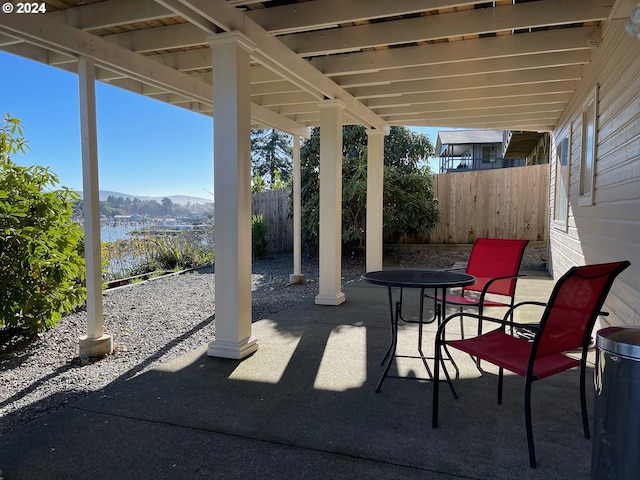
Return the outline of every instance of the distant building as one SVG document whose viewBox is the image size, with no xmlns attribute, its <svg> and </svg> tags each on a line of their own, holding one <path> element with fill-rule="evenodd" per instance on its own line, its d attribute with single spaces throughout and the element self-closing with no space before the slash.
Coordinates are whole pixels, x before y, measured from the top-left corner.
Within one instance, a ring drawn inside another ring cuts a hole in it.
<svg viewBox="0 0 640 480">
<path fill-rule="evenodd" d="M 527 157 L 513 158 L 506 158 L 504 145 L 505 139 L 510 138 L 509 133 L 501 130 L 456 130 L 454 131 L 439 131 L 436 146 L 436 154 L 439 159 L 439 173 L 502 168 L 525 166 L 527 162 Z"/>
</svg>

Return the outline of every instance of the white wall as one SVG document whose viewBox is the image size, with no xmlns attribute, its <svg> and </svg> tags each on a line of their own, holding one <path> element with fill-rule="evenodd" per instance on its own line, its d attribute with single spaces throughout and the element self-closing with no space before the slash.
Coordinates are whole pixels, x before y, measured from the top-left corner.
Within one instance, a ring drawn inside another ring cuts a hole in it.
<svg viewBox="0 0 640 480">
<path fill-rule="evenodd" d="M 624 19 L 605 26 L 601 45 L 594 51 L 593 61 L 586 71 L 580 86 L 552 136 L 550 211 L 551 220 L 550 235 L 550 271 L 557 280 L 570 266 L 606 262 L 627 259 L 633 264 L 616 280 L 605 305 L 610 314 L 597 328 L 608 325 L 625 326 L 640 326 L 640 39 L 628 35 L 624 28 Z M 594 205 L 579 206 L 580 164 L 582 145 L 582 111 L 584 102 L 597 83 L 599 88 Z M 570 132 L 570 151 L 569 210 L 566 230 L 554 221 L 555 145 L 566 132 Z"/>
</svg>

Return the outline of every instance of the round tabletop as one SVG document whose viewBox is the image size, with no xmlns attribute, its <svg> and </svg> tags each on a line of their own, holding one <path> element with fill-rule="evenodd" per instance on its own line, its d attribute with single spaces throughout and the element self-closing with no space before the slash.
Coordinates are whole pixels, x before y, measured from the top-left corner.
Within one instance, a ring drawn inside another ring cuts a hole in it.
<svg viewBox="0 0 640 480">
<path fill-rule="evenodd" d="M 477 281 L 474 276 L 459 272 L 442 270 L 406 269 L 400 270 L 387 270 L 368 272 L 362 275 L 362 279 L 370 283 L 392 287 L 423 288 L 444 288 L 468 286 L 473 284 Z"/>
</svg>

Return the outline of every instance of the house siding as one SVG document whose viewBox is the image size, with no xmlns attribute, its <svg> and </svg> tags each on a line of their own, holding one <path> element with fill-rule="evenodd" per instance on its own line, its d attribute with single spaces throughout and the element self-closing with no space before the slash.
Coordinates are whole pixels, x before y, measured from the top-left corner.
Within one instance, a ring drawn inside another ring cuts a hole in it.
<svg viewBox="0 0 640 480">
<path fill-rule="evenodd" d="M 557 280 L 570 266 L 628 259 L 632 265 L 617 279 L 605 305 L 610 316 L 601 318 L 597 328 L 610 325 L 623 326 L 640 326 L 640 183 L 640 39 L 628 35 L 624 28 L 624 20 L 618 20 L 608 25 L 604 30 L 602 43 L 594 53 L 594 61 L 585 73 L 581 84 L 552 136 L 552 158 L 555 158 L 555 139 L 565 132 L 570 132 L 570 153 L 569 208 L 566 229 L 558 228 L 558 224 L 551 221 L 550 236 L 550 271 Z M 582 110 L 584 101 L 596 85 L 599 85 L 598 98 L 597 139 L 593 205 L 579 206 L 580 164 L 582 145 Z M 555 161 L 550 163 L 550 215 L 553 220 L 555 185 Z"/>
</svg>

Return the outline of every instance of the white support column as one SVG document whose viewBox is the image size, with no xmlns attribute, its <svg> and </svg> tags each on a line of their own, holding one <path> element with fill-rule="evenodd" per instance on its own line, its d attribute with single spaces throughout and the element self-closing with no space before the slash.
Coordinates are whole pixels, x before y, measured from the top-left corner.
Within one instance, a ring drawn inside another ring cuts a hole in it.
<svg viewBox="0 0 640 480">
<path fill-rule="evenodd" d="M 293 258 L 294 267 L 293 272 L 289 277 L 289 282 L 293 284 L 304 283 L 305 277 L 301 271 L 301 176 L 300 153 L 300 135 L 294 135 L 293 138 Z"/>
<path fill-rule="evenodd" d="M 92 59 L 84 57 L 78 58 L 80 119 L 82 159 L 85 245 L 87 324 L 87 335 L 79 338 L 79 356 L 99 356 L 111 353 L 113 348 L 112 337 L 104 333 L 103 326 L 100 227 L 99 194 L 97 140 L 95 87 L 95 65 Z"/>
<path fill-rule="evenodd" d="M 320 104 L 320 184 L 319 227 L 319 293 L 315 298 L 315 303 L 323 305 L 339 305 L 345 301 L 345 296 L 341 289 L 342 186 L 342 125 L 344 105 L 340 101 L 330 100 Z"/>
<path fill-rule="evenodd" d="M 215 227 L 216 233 L 215 287 L 215 340 L 208 345 L 208 356 L 241 359 L 256 351 L 258 347 L 257 339 L 251 335 L 251 247 L 250 140 L 250 55 L 256 46 L 248 38 L 237 32 L 230 32 L 208 37 L 213 57 L 214 168 Z"/>
<path fill-rule="evenodd" d="M 382 270 L 383 260 L 383 190 L 384 168 L 384 140 L 385 132 L 381 130 L 367 130 L 368 139 L 367 172 L 367 193 L 366 216 L 366 272 Z"/>
</svg>

